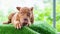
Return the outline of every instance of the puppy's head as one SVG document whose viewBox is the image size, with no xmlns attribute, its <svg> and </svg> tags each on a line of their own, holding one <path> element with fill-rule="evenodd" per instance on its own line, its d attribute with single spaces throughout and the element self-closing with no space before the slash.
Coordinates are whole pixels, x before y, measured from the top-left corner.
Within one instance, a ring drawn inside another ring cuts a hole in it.
<svg viewBox="0 0 60 34">
<path fill-rule="evenodd" d="M 29 23 L 30 21 L 31 16 L 32 18 L 33 12 L 33 7 L 30 8 L 26 7 L 16 7 L 19 12 L 20 20 L 21 24 L 22 22 L 24 26 L 25 25 Z"/>
</svg>

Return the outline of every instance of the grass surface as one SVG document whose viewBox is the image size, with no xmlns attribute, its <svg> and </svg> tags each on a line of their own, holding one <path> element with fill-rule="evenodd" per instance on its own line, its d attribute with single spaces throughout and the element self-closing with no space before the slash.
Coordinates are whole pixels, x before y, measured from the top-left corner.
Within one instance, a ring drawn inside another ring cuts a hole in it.
<svg viewBox="0 0 60 34">
<path fill-rule="evenodd" d="M 56 29 L 52 27 L 46 23 L 37 23 L 39 24 L 36 23 L 34 24 L 33 24 L 29 27 L 32 29 L 37 32 L 41 33 L 42 34 L 56 34 L 57 33 Z"/>
<path fill-rule="evenodd" d="M 0 24 L 0 34 L 40 34 L 36 32 L 29 28 L 30 27 L 24 26 L 23 28 L 19 30 L 15 29 L 14 27 L 9 25 L 10 26 L 6 25 L 2 26 Z"/>
<path fill-rule="evenodd" d="M 33 24 L 29 26 L 30 27 L 25 26 L 18 30 L 14 28 L 12 24 L 5 25 L 3 24 L 0 25 L 0 34 L 56 34 L 56 30 L 47 24 L 45 23 L 37 22 Z"/>
</svg>

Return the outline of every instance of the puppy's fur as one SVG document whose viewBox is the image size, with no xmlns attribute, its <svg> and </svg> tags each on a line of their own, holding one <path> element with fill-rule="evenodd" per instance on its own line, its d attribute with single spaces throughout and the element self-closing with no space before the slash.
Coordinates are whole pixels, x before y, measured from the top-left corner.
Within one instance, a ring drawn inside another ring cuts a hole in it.
<svg viewBox="0 0 60 34">
<path fill-rule="evenodd" d="M 14 27 L 18 29 L 22 27 L 23 26 L 27 25 L 27 26 L 33 23 L 34 21 L 33 8 L 32 6 L 31 8 L 25 7 L 16 7 L 19 12 L 11 13 L 8 17 L 8 21 L 3 23 L 4 24 L 6 24 L 13 23 L 13 25 L 16 26 Z"/>
</svg>

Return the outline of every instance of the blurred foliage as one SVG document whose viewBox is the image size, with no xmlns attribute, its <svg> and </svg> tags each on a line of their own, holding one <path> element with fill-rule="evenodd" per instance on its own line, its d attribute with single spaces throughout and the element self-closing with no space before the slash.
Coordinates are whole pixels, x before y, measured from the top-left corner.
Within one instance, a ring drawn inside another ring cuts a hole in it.
<svg viewBox="0 0 60 34">
<path fill-rule="evenodd" d="M 56 28 L 59 33 L 60 31 L 60 0 L 56 1 Z"/>
<path fill-rule="evenodd" d="M 51 14 L 52 11 L 51 8 L 45 8 L 44 11 L 40 12 L 42 11 L 34 10 L 35 21 L 42 21 L 49 22 L 50 25 L 52 25 L 53 16 Z M 40 8 L 39 10 L 41 10 Z"/>
</svg>

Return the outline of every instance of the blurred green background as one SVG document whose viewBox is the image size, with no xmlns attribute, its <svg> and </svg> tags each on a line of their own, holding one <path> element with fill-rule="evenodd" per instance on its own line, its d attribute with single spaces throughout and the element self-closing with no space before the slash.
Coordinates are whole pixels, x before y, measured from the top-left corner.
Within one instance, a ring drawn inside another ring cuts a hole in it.
<svg viewBox="0 0 60 34">
<path fill-rule="evenodd" d="M 37 4 L 34 4 L 34 17 L 35 19 L 34 20 L 37 22 L 37 21 L 41 21 L 47 23 L 52 26 L 53 25 L 53 1 L 52 0 L 44 0 L 44 1 L 40 1 L 41 0 L 37 1 L 37 0 L 34 0 L 38 2 Z M 9 20 L 7 18 L 9 14 L 12 13 L 12 11 L 14 11 L 14 8 L 10 7 L 6 9 L 6 8 L 5 9 L 0 9 L 0 23 L 4 22 L 5 21 Z M 56 28 L 58 32 L 60 32 L 60 0 L 56 0 Z M 1 0 L 0 0 L 1 7 L 3 3 L 1 3 Z M 43 7 L 42 5 L 44 5 Z M 24 1 L 24 0 L 23 0 Z M 40 1 L 40 2 L 39 1 Z M 10 2 L 11 3 L 11 2 Z M 40 4 L 41 3 L 41 4 Z M 7 5 L 7 4 L 6 4 Z M 40 4 L 40 5 L 39 4 Z M 6 11 L 7 10 L 7 11 Z M 5 12 L 4 11 L 5 11 Z"/>
</svg>

